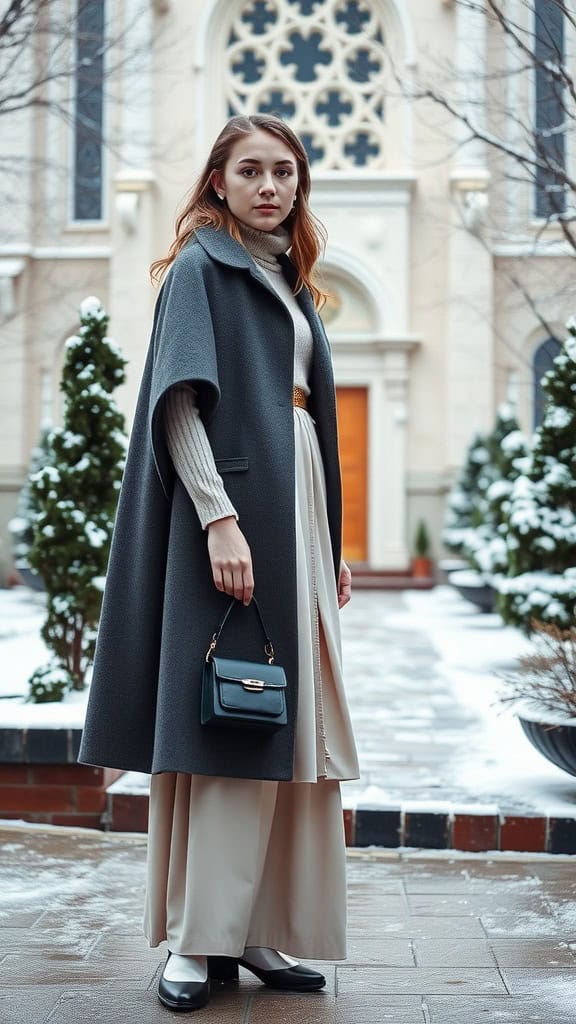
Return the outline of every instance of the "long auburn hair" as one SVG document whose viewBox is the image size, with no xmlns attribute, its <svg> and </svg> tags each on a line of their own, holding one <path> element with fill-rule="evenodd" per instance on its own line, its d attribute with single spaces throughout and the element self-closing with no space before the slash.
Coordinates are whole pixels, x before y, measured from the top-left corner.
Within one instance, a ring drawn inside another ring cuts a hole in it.
<svg viewBox="0 0 576 1024">
<path fill-rule="evenodd" d="M 176 235 L 166 256 L 153 262 L 150 268 L 152 281 L 159 283 L 178 254 L 191 238 L 198 227 L 211 225 L 218 230 L 223 228 L 242 245 L 242 239 L 238 222 L 226 205 L 219 200 L 211 181 L 212 174 L 215 170 L 223 172 L 233 145 L 241 137 L 260 129 L 277 137 L 289 147 L 297 161 L 298 187 L 295 205 L 283 224 L 291 235 L 291 256 L 298 273 L 295 289 L 295 295 L 304 287 L 309 289 L 317 309 L 324 305 L 327 295 L 315 282 L 313 274 L 314 267 L 326 241 L 326 233 L 322 224 L 312 213 L 308 204 L 310 189 L 310 170 L 306 151 L 297 136 L 283 120 L 274 115 L 235 116 L 228 120 L 215 142 L 202 172 L 186 198 L 176 220 Z"/>
</svg>

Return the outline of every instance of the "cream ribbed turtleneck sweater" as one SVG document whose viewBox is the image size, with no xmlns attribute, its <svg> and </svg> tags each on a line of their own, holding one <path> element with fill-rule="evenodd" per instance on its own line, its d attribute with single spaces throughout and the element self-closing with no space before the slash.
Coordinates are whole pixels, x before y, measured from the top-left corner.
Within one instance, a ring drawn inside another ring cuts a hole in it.
<svg viewBox="0 0 576 1024">
<path fill-rule="evenodd" d="M 278 256 L 290 247 L 290 237 L 287 231 L 280 226 L 272 232 L 264 232 L 242 225 L 241 232 L 244 243 L 254 260 L 263 271 L 267 279 L 288 308 L 294 322 L 294 384 L 300 387 L 309 395 L 308 376 L 312 353 L 312 337 L 309 324 L 296 299 L 282 271 Z"/>
<path fill-rule="evenodd" d="M 182 384 L 171 389 L 166 397 L 164 415 L 167 444 L 176 471 L 193 502 L 203 528 L 214 520 L 228 516 L 238 516 L 226 493 L 222 479 L 217 470 L 211 448 L 197 407 L 195 391 L 190 385 Z M 308 377 L 312 354 L 312 337 L 308 321 L 300 308 L 282 271 L 278 256 L 290 247 L 290 235 L 280 226 L 272 232 L 264 232 L 241 225 L 243 244 L 288 309 L 293 319 L 295 343 L 294 362 L 294 383 L 309 394 Z"/>
</svg>

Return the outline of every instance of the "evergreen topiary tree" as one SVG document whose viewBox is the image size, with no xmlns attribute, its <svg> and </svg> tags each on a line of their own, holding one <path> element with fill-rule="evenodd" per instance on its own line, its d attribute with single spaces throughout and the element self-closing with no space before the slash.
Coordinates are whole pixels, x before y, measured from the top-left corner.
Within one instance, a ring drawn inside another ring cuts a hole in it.
<svg viewBox="0 0 576 1024">
<path fill-rule="evenodd" d="M 459 555 L 465 554 L 467 541 L 470 535 L 482 522 L 481 499 L 486 487 L 486 469 L 489 464 L 490 458 L 485 435 L 476 433 L 467 451 L 465 462 L 457 477 L 449 495 L 442 538 L 445 545 L 449 550 Z"/>
<path fill-rule="evenodd" d="M 508 530 L 507 517 L 513 484 L 526 464 L 528 446 L 509 403 L 504 403 L 498 409 L 494 427 L 486 441 L 489 458 L 480 482 L 482 490 L 478 502 L 478 515 L 481 521 L 476 529 L 467 535 L 463 551 L 474 568 L 480 572 L 492 583 L 494 575 L 506 572 L 508 563 L 506 540 Z"/>
<path fill-rule="evenodd" d="M 92 661 L 102 596 L 102 579 L 106 571 L 113 524 L 124 463 L 126 443 L 124 420 L 111 394 L 125 379 L 125 362 L 117 346 L 106 334 L 109 319 L 97 298 L 89 297 L 80 304 L 80 332 L 66 341 L 66 357 L 61 384 L 65 397 L 64 424 L 50 435 L 50 462 L 31 478 L 31 498 L 37 510 L 33 523 L 33 541 L 28 554 L 29 563 L 43 578 L 47 594 L 48 616 L 41 634 L 54 656 L 53 662 L 36 670 L 31 679 L 32 699 L 59 699 L 67 686 L 82 690 L 87 670 Z"/>
<path fill-rule="evenodd" d="M 533 447 L 525 470 L 514 483 L 506 516 L 508 569 L 507 577 L 498 582 L 500 611 L 506 622 L 516 624 L 529 633 L 535 620 L 567 629 L 573 625 L 576 605 L 576 317 L 568 322 L 568 336 L 552 368 L 543 378 L 543 387 L 547 397 L 543 420 L 535 435 Z"/>
</svg>

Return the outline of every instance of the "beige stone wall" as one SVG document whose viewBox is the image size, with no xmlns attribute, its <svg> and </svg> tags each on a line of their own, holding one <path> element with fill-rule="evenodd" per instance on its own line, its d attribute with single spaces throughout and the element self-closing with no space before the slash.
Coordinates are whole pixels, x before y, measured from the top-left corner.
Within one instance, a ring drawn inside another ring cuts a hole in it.
<svg viewBox="0 0 576 1024">
<path fill-rule="evenodd" d="M 325 271 L 340 291 L 344 307 L 341 318 L 327 327 L 333 341 L 338 382 L 371 385 L 371 508 L 389 539 L 382 546 L 374 535 L 374 562 L 397 568 L 408 553 L 419 517 L 425 518 L 438 544 L 446 490 L 473 431 L 490 427 L 497 402 L 516 393 L 522 426 L 531 429 L 531 355 L 544 334 L 526 298 L 510 282 L 517 277 L 557 331 L 571 312 L 571 259 L 529 255 L 527 241 L 533 236 L 529 190 L 505 182 L 502 163 L 477 147 L 460 150 L 457 130 L 442 111 L 431 103 L 407 104 L 395 88 L 394 71 L 406 81 L 438 73 L 448 63 L 476 59 L 486 44 L 491 68 L 508 59 L 491 33 L 484 42 L 450 3 L 433 0 L 382 0 L 379 6 L 394 67 L 388 70 L 386 164 L 363 185 L 348 179 L 345 187 L 316 172 L 311 203 L 330 231 Z M 231 4 L 186 0 L 147 6 L 144 18 L 133 20 L 136 0 L 124 0 L 113 9 L 118 26 L 137 23 L 139 63 L 125 66 L 108 91 L 105 218 L 90 228 L 71 222 L 71 132 L 63 120 L 43 112 L 21 115 L 10 128 L 10 145 L 28 169 L 19 183 L 18 204 L 9 204 L 0 239 L 0 258 L 23 260 L 23 270 L 14 279 L 15 313 L 1 323 L 0 434 L 0 576 L 6 568 L 6 528 L 41 421 L 50 405 L 54 422 L 62 415 L 57 385 L 63 357 L 63 341 L 77 326 L 77 305 L 86 294 L 98 294 L 111 314 L 111 331 L 129 360 L 127 385 L 119 392 L 120 405 L 131 418 L 150 330 L 155 293 L 148 280 L 148 263 L 165 253 L 172 239 L 176 209 L 198 174 L 209 147 L 226 116 L 224 42 Z M 479 239 L 466 228 L 464 213 L 470 188 L 481 196 L 490 176 L 489 206 Z M 509 94 L 502 85 L 501 104 L 528 102 L 525 88 Z M 52 100 L 63 100 L 70 84 L 51 86 Z"/>
<path fill-rule="evenodd" d="M 496 391 L 498 400 L 503 401 L 511 390 L 513 396 L 517 395 L 518 413 L 522 429 L 529 435 L 532 430 L 532 391 L 533 385 L 531 365 L 535 350 L 550 335 L 530 305 L 529 296 L 538 297 L 538 310 L 553 334 L 560 339 L 564 337 L 566 320 L 575 313 L 576 303 L 574 284 L 574 260 L 570 257 L 534 257 L 498 258 L 497 263 L 497 298 L 494 328 L 496 357 Z M 512 282 L 521 281 L 525 294 Z"/>
</svg>

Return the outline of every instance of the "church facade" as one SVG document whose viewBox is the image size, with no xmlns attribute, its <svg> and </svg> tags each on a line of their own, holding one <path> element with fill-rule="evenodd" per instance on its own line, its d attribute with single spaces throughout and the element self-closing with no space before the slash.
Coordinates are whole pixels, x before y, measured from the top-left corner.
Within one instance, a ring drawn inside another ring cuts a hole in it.
<svg viewBox="0 0 576 1024">
<path fill-rule="evenodd" d="M 4 576 L 10 562 L 7 526 L 42 424 L 59 422 L 62 411 L 58 386 L 66 338 L 76 330 L 78 304 L 89 293 L 99 296 L 111 317 L 111 332 L 128 360 L 128 380 L 118 397 L 130 421 L 149 336 L 155 293 L 148 280 L 148 265 L 168 249 L 178 204 L 192 184 L 220 127 L 231 113 L 273 112 L 286 118 L 305 142 L 312 166 L 312 208 L 329 232 L 320 275 L 330 298 L 322 313 L 332 348 L 336 377 L 345 502 L 344 552 L 351 563 L 385 573 L 404 573 L 409 567 L 417 524 L 424 519 L 438 555 L 446 494 L 474 432 L 490 429 L 499 402 L 512 401 L 523 429 L 529 434 L 539 417 L 539 377 L 549 361 L 569 315 L 572 258 L 557 224 L 548 224 L 541 183 L 515 180 L 480 137 L 469 138 L 464 119 L 452 118 L 441 103 L 419 97 L 426 79 L 459 90 L 458 110 L 489 130 L 494 111 L 489 75 L 510 60 L 488 18 L 453 0 L 121 0 L 110 14 L 105 0 L 91 0 L 78 14 L 74 81 L 56 76 L 46 84 L 47 107 L 22 109 L 9 119 L 9 141 L 23 168 L 13 189 L 0 236 L 0 530 Z M 522 77 L 507 102 L 533 116 L 537 83 Z M 519 18 L 534 16 L 522 0 L 506 0 Z M 111 20 L 116 37 L 113 47 L 104 47 Z M 57 116 L 67 101 L 75 116 Z"/>
</svg>

